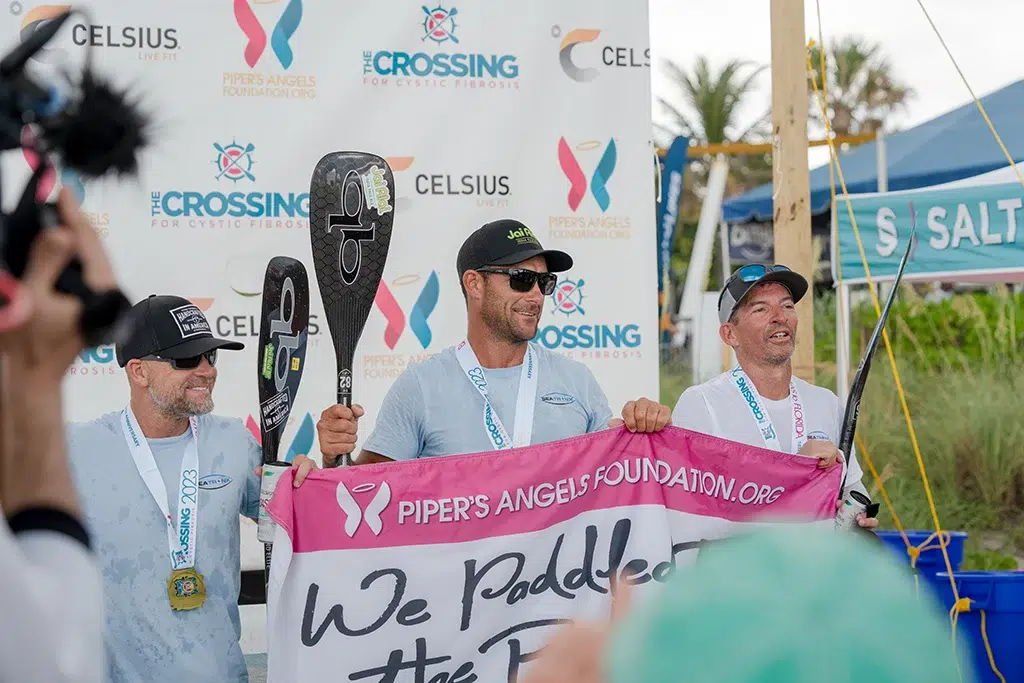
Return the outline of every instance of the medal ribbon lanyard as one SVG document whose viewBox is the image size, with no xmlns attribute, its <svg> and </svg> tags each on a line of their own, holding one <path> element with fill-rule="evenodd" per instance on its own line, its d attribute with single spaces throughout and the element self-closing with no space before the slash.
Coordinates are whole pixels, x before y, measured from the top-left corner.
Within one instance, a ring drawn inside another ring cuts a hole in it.
<svg viewBox="0 0 1024 683">
<path fill-rule="evenodd" d="M 510 437 L 489 401 L 487 388 L 488 383 L 478 359 L 467 340 L 463 340 L 456 348 L 456 356 L 465 374 L 484 400 L 483 421 L 485 430 L 495 450 L 523 447 L 529 445 L 532 437 L 533 420 L 538 383 L 538 370 L 532 345 L 528 343 L 521 371 L 517 397 L 514 430 L 514 436 Z"/>
<path fill-rule="evenodd" d="M 189 419 L 191 438 L 186 447 L 181 466 L 178 489 L 178 518 L 176 526 L 170 516 L 166 488 L 151 449 L 130 407 L 122 410 L 122 429 L 136 466 L 144 482 L 163 514 L 166 524 L 172 570 L 187 569 L 194 567 L 198 526 L 198 425 L 195 416 Z"/>
</svg>

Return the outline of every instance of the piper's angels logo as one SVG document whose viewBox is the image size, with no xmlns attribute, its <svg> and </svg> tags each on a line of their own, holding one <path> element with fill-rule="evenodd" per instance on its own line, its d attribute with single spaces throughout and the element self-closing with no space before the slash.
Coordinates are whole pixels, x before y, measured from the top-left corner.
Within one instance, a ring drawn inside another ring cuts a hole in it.
<svg viewBox="0 0 1024 683">
<path fill-rule="evenodd" d="M 375 535 L 380 535 L 383 525 L 381 514 L 387 507 L 391 500 L 391 491 L 387 482 L 382 482 L 379 486 L 370 482 L 365 483 L 355 486 L 350 493 L 344 482 L 339 482 L 336 492 L 338 504 L 345 516 L 344 530 L 349 537 L 353 537 L 363 520 Z M 377 487 L 376 493 L 364 509 L 351 494 L 363 494 L 371 491 Z"/>
</svg>

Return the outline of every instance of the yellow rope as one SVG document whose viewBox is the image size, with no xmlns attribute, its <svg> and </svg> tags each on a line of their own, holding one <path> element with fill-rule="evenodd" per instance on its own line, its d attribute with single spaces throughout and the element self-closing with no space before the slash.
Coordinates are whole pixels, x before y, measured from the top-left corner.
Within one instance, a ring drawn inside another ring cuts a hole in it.
<svg viewBox="0 0 1024 683">
<path fill-rule="evenodd" d="M 921 0 L 916 0 L 951 61 L 994 137 L 1022 185 L 1024 185 L 1024 178 L 991 121 L 979 99 L 974 92 L 948 47 Z"/>
<path fill-rule="evenodd" d="M 990 667 L 1002 683 L 1007 683 L 1005 678 L 996 665 L 990 642 L 987 633 L 986 609 L 980 609 L 980 630 Z M 958 619 L 959 614 L 971 611 L 972 600 L 968 598 L 959 598 L 949 612 L 952 626 L 952 640 L 954 652 L 956 652 L 956 635 Z M 957 661 L 958 674 L 960 674 L 958 656 Z"/>
<path fill-rule="evenodd" d="M 948 532 L 943 532 L 929 484 L 923 461 L 888 335 L 883 327 L 883 339 L 907 423 L 912 445 L 922 478 L 929 507 L 936 530 L 917 546 L 912 547 L 862 439 L 856 435 L 857 443 L 907 549 L 914 569 L 922 551 L 936 547 L 930 543 L 936 538 L 943 556 L 954 598 L 954 605 L 950 611 L 953 650 L 956 656 L 956 629 L 959 613 L 970 611 L 971 599 L 959 597 L 947 548 L 951 537 Z M 836 196 L 833 166 L 838 174 L 851 224 L 859 249 L 877 316 L 881 317 L 881 310 L 858 228 L 831 132 L 824 93 L 826 88 L 825 47 L 821 22 L 820 0 L 816 2 L 822 86 L 819 92 L 808 52 L 807 57 L 808 70 L 825 127 L 830 156 L 829 165 L 832 208 L 836 208 Z M 977 97 L 924 6 L 922 0 L 917 1 L 968 90 L 1009 163 L 1024 187 L 1024 178 Z M 986 609 L 980 611 L 982 637 L 991 669 L 1003 683 L 1007 682 L 996 665 L 990 642 L 987 635 Z M 842 275 L 837 223 L 832 231 L 836 255 L 838 295 L 841 299 Z M 958 676 L 963 680 L 958 657 L 955 657 Z M 814 47 L 813 39 L 807 47 Z M 840 333 L 844 324 L 840 321 Z"/>
<path fill-rule="evenodd" d="M 881 319 L 881 307 L 877 296 L 851 202 L 834 143 L 829 137 L 831 130 L 823 97 L 817 86 L 817 80 L 812 77 L 813 89 L 826 127 L 829 151 L 834 162 L 855 237 L 857 241 L 876 313 Z M 882 335 L 890 364 L 908 427 L 912 445 L 922 478 L 927 500 L 936 531 L 941 533 L 941 525 L 936 508 L 908 406 L 888 334 L 883 327 Z M 940 545 L 955 599 L 958 598 L 952 567 L 945 545 Z M 810 71 L 810 56 L 809 51 L 805 57 Z M 818 7 L 820 14 L 820 0 L 816 0 Z M 813 40 L 808 47 L 813 47 Z"/>
</svg>

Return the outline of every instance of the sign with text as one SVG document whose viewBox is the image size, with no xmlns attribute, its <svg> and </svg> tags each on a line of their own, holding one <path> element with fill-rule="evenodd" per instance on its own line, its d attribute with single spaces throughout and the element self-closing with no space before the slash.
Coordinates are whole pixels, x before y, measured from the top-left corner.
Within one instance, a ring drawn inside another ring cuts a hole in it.
<svg viewBox="0 0 1024 683">
<path fill-rule="evenodd" d="M 1019 273 L 1024 259 L 1024 240 L 1017 240 L 1018 221 L 1024 220 L 1024 190 L 1018 181 L 984 186 L 970 186 L 939 190 L 927 189 L 881 194 L 854 195 L 849 198 L 858 231 L 854 232 L 849 209 L 844 201 L 838 201 L 835 209 L 839 247 L 838 260 L 833 255 L 833 276 L 837 277 L 837 265 L 841 266 L 843 281 L 851 284 L 866 282 L 865 257 L 873 280 L 887 281 L 894 278 L 911 233 L 911 228 L 916 225 L 917 244 L 912 249 L 905 271 L 905 280 L 946 278 L 964 280 L 974 276 L 999 276 Z"/>
<path fill-rule="evenodd" d="M 832 525 L 841 469 L 819 470 L 815 459 L 755 448 L 670 426 L 658 434 L 632 434 L 622 428 L 517 450 L 312 472 L 299 490 L 282 483 L 268 509 L 280 528 L 275 541 L 268 597 L 268 682 L 303 680 L 491 682 L 514 681 L 556 627 L 570 619 L 603 617 L 619 582 L 635 584 L 640 595 L 666 582 L 678 566 L 695 562 L 703 545 L 769 520 Z"/>
</svg>

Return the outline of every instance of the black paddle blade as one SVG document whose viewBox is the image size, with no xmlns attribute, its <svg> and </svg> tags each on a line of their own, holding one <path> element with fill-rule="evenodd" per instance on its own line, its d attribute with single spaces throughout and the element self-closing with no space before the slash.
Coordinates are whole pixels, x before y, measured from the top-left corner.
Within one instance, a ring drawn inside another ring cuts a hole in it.
<svg viewBox="0 0 1024 683">
<path fill-rule="evenodd" d="M 353 361 L 356 347 L 373 304 L 385 264 L 390 243 L 394 216 L 395 186 L 392 169 L 382 157 L 363 152 L 347 151 L 327 154 L 317 164 L 312 175 L 310 187 L 310 222 L 312 254 L 326 317 L 337 360 L 339 405 L 351 405 Z"/>
<path fill-rule="evenodd" d="M 309 284 L 305 266 L 294 258 L 279 256 L 271 259 L 266 270 L 262 294 L 262 307 L 259 337 L 257 377 L 260 407 L 259 411 L 264 464 L 276 462 L 282 435 L 295 400 L 305 363 L 308 333 L 309 311 Z"/>
<path fill-rule="evenodd" d="M 912 230 L 907 248 L 901 259 L 893 284 L 870 339 L 857 371 L 851 384 L 840 429 L 838 447 L 848 465 L 851 455 L 861 401 L 873 357 L 876 350 L 901 282 L 911 252 L 915 243 L 916 231 Z M 845 487 L 846 475 L 844 475 L 840 496 Z"/>
</svg>

